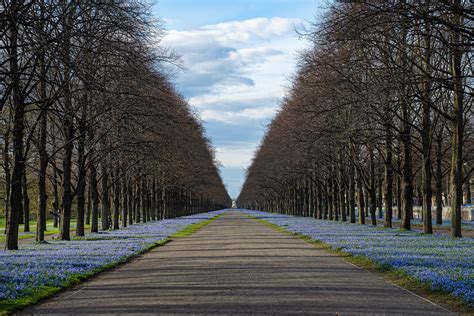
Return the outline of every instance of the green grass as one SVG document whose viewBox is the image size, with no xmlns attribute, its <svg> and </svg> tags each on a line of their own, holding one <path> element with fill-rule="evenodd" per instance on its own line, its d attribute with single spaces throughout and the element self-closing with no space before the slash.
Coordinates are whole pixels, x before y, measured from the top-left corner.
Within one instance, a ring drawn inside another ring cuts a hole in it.
<svg viewBox="0 0 474 316">
<path fill-rule="evenodd" d="M 248 216 L 259 222 L 279 232 L 293 236 L 328 252 L 341 257 L 345 260 L 353 264 L 363 268 L 377 275 L 394 284 L 409 290 L 417 294 L 441 305 L 449 308 L 457 312 L 464 313 L 473 313 L 474 309 L 461 299 L 451 294 L 436 290 L 432 290 L 430 283 L 417 280 L 409 276 L 404 271 L 386 265 L 382 265 L 365 256 L 355 256 L 351 254 L 335 248 L 328 244 L 299 233 L 291 232 L 282 227 L 262 219 L 258 219 L 252 216 Z"/>
<path fill-rule="evenodd" d="M 207 220 L 194 224 L 192 224 L 186 227 L 186 228 L 171 235 L 170 238 L 181 238 L 189 236 L 194 233 L 206 226 L 215 220 L 221 217 L 222 216 L 221 214 Z"/>
<path fill-rule="evenodd" d="M 142 254 L 154 248 L 164 245 L 172 240 L 168 238 L 151 245 L 137 253 L 122 260 L 105 266 L 85 274 L 72 275 L 61 287 L 57 286 L 45 286 L 33 289 L 24 297 L 13 300 L 0 301 L 0 315 L 7 315 L 14 311 L 18 310 L 37 303 L 44 299 L 52 296 L 62 290 L 73 286 L 82 282 L 102 272 L 112 269 L 128 262 Z"/>
<path fill-rule="evenodd" d="M 5 217 L 0 217 L 0 232 L 3 232 L 5 229 L 6 222 L 5 221 Z M 46 222 L 46 228 L 53 228 L 53 221 L 52 219 L 48 219 Z M 30 229 L 33 230 L 36 226 L 36 219 L 35 221 L 34 219 L 30 221 Z M 23 232 L 25 225 L 21 224 L 20 225 L 20 232 Z M 73 223 L 75 226 L 76 221 L 75 220 L 71 220 L 71 228 Z"/>
<path fill-rule="evenodd" d="M 71 276 L 61 287 L 53 286 L 45 286 L 34 289 L 24 297 L 13 300 L 0 301 L 0 316 L 4 315 L 8 315 L 13 312 L 38 303 L 47 298 L 48 298 L 64 289 L 69 288 L 86 280 L 100 273 L 114 268 L 131 261 L 131 260 L 148 251 L 157 247 L 162 246 L 169 242 L 174 238 L 180 238 L 188 236 L 196 232 L 221 216 L 220 214 L 214 217 L 198 223 L 189 225 L 165 239 L 151 245 L 137 253 L 118 262 L 113 263 L 85 274 Z M 88 239 L 87 237 L 83 240 L 94 240 L 94 238 Z"/>
<path fill-rule="evenodd" d="M 25 233 L 24 230 L 24 225 L 22 224 L 19 226 L 20 230 L 19 231 L 20 233 L 18 238 L 21 240 L 27 239 L 31 239 L 35 238 L 36 225 L 36 221 L 31 221 L 30 224 L 30 232 Z M 59 234 L 59 228 L 54 228 L 53 225 L 53 220 L 48 220 L 46 225 L 47 229 L 45 232 L 45 236 L 51 236 L 49 235 Z M 6 240 L 6 236 L 4 233 L 5 227 L 4 229 L 4 225 L 0 230 L 0 242 L 4 242 Z M 71 222 L 71 230 L 75 230 L 76 222 L 77 221 L 73 220 Z M 85 225 L 85 230 L 90 229 L 90 225 Z M 0 221 L 0 227 L 2 224 L 1 220 L 3 220 L 3 226 L 4 224 L 4 219 L 3 217 Z"/>
</svg>

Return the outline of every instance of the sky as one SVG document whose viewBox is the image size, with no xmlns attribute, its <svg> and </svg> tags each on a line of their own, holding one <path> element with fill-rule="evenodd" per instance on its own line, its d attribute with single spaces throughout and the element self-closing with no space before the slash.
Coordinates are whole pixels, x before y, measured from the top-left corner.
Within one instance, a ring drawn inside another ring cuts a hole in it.
<svg viewBox="0 0 474 316">
<path fill-rule="evenodd" d="M 181 56 L 182 70 L 177 71 L 174 80 L 179 91 L 184 95 L 203 122 L 206 132 L 216 150 L 216 157 L 220 164 L 221 175 L 231 197 L 237 198 L 245 178 L 245 171 L 250 164 L 255 151 L 261 141 L 267 125 L 278 109 L 280 100 L 284 97 L 296 68 L 297 54 L 309 45 L 305 40 L 299 38 L 295 30 L 300 30 L 310 22 L 314 22 L 321 11 L 323 0 L 158 0 L 155 6 L 155 14 L 163 20 L 166 34 L 161 43 Z"/>
</svg>

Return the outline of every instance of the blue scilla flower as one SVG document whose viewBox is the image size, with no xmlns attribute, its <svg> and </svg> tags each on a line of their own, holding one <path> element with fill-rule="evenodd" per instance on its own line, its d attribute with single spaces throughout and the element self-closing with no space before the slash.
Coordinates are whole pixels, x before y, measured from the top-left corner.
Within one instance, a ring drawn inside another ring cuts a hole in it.
<svg viewBox="0 0 474 316">
<path fill-rule="evenodd" d="M 12 252 L 0 250 L 0 300 L 15 299 L 27 296 L 33 289 L 43 286 L 64 286 L 71 277 L 91 273 L 109 264 L 123 261 L 127 258 L 189 225 L 208 219 L 220 213 L 220 211 L 203 214 L 199 214 L 185 217 L 129 226 L 125 229 L 114 231 L 89 234 L 83 239 L 68 242 L 60 241 L 53 241 L 47 244 L 31 244 L 18 251 Z"/>
<path fill-rule="evenodd" d="M 304 218 L 278 214 L 271 214 L 255 211 L 248 211 L 248 214 L 268 221 L 274 224 L 281 226 L 290 231 L 303 234 L 326 243 L 337 249 L 341 249 L 353 255 L 363 255 L 381 264 L 402 270 L 412 277 L 429 284 L 436 290 L 442 290 L 464 299 L 467 303 L 474 304 L 474 238 L 465 238 L 457 240 L 441 235 L 426 236 L 412 231 L 400 231 L 396 229 L 381 229 L 365 225 L 354 225 L 310 218 Z"/>
</svg>

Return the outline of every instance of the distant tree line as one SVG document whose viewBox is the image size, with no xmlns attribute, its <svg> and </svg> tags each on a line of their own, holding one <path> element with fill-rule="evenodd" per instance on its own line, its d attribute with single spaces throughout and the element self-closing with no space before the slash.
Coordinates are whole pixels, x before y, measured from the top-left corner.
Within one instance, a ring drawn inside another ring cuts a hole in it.
<svg viewBox="0 0 474 316">
<path fill-rule="evenodd" d="M 401 228 L 410 229 L 416 197 L 422 206 L 423 229 L 425 233 L 432 233 L 432 207 L 437 223 L 441 224 L 443 205 L 450 204 L 453 237 L 461 237 L 461 209 L 464 192 L 470 204 L 470 180 L 473 166 L 472 111 L 474 82 L 473 65 L 474 8 L 471 0 L 425 1 L 397 0 L 393 1 L 339 1 L 329 7 L 321 22 L 302 32 L 312 43 L 312 48 L 301 54 L 297 74 L 277 116 L 273 119 L 253 162 L 248 171 L 247 178 L 237 202 L 239 206 L 320 218 L 364 223 L 368 215 L 372 225 L 377 225 L 377 217 L 384 217 L 384 226 L 392 227 L 393 216 L 401 219 Z"/>
<path fill-rule="evenodd" d="M 177 60 L 158 43 L 163 34 L 158 21 L 150 13 L 150 6 L 144 1 L 119 0 L 109 1 L 23 0 L 0 1 L 0 88 L 2 167 L 3 189 L 7 221 L 6 234 L 6 249 L 18 249 L 19 224 L 24 223 L 26 232 L 30 229 L 29 221 L 33 214 L 37 216 L 36 241 L 43 242 L 47 218 L 53 213 L 60 230 L 59 239 L 70 240 L 71 217 L 76 218 L 75 236 L 84 236 L 86 224 L 90 224 L 92 232 L 123 227 L 133 223 L 173 217 L 221 208 L 230 204 L 230 199 L 222 182 L 214 160 L 214 152 L 205 136 L 200 122 L 192 112 L 186 100 L 178 93 L 170 82 L 168 67 Z M 37 209 L 31 209 L 31 199 L 37 199 Z"/>
</svg>

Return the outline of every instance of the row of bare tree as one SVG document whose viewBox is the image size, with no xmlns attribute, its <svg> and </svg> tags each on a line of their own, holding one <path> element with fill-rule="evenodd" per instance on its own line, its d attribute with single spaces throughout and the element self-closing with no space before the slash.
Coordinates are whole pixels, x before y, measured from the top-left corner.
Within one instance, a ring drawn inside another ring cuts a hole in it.
<svg viewBox="0 0 474 316">
<path fill-rule="evenodd" d="M 6 234 L 6 249 L 18 249 L 19 224 L 23 222 L 28 232 L 30 216 L 37 214 L 36 241 L 43 242 L 47 219 L 53 215 L 60 226 L 60 239 L 70 240 L 72 216 L 76 219 L 75 236 L 84 236 L 85 225 L 90 223 L 92 232 L 123 226 L 129 224 L 178 216 L 225 207 L 231 202 L 223 184 L 214 160 L 214 153 L 199 121 L 191 111 L 187 102 L 175 89 L 169 79 L 169 67 L 177 60 L 158 44 L 163 34 L 159 24 L 150 13 L 150 8 L 145 1 L 118 0 L 112 1 L 18 0 L 0 1 L 0 92 L 3 189 L 7 221 Z M 30 198 L 32 194 L 37 195 L 37 208 L 31 207 Z"/>
<path fill-rule="evenodd" d="M 371 225 L 377 225 L 377 213 L 382 216 L 386 227 L 392 227 L 393 211 L 401 220 L 401 228 L 411 229 L 414 202 L 418 196 L 422 207 L 423 228 L 425 233 L 432 233 L 432 208 L 434 204 L 437 224 L 442 222 L 443 206 L 449 204 L 452 223 L 452 236 L 461 238 L 461 209 L 463 201 L 463 184 L 470 198 L 470 179 L 473 161 L 472 121 L 473 85 L 473 61 L 474 9 L 471 0 L 430 1 L 397 0 L 393 1 L 346 1 L 333 4 L 324 15 L 322 24 L 314 25 L 303 34 L 313 43 L 312 48 L 302 54 L 299 59 L 299 68 L 280 112 L 272 122 L 261 146 L 248 172 L 246 181 L 237 202 L 241 206 L 345 221 L 365 223 L 366 214 L 370 215 Z"/>
</svg>

